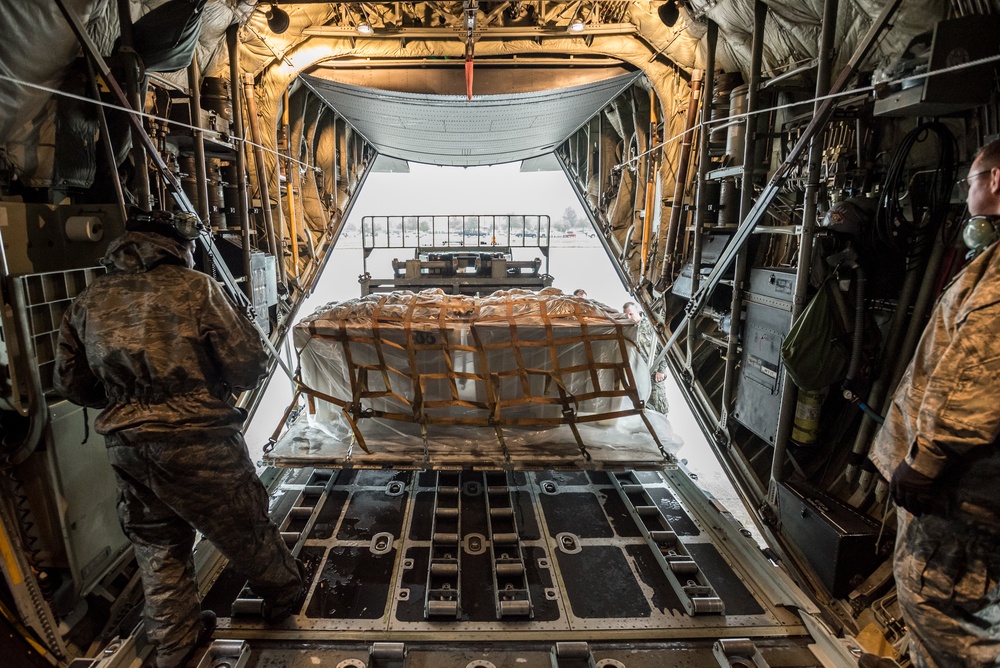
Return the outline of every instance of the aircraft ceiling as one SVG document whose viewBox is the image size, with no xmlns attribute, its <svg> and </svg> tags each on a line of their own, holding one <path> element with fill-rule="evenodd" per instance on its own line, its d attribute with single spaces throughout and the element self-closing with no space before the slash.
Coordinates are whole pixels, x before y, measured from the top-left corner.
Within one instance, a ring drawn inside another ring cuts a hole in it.
<svg viewBox="0 0 1000 668">
<path fill-rule="evenodd" d="M 747 73 L 754 0 L 696 0 L 660 2 L 442 2 L 388 3 L 208 0 L 198 18 L 200 33 L 196 53 L 203 75 L 228 76 L 226 33 L 231 25 L 240 26 L 241 68 L 254 75 L 261 116 L 273 123 L 280 110 L 280 97 L 301 75 L 349 58 L 373 68 L 452 62 L 460 80 L 468 42 L 468 6 L 475 6 L 475 62 L 491 58 L 517 60 L 520 66 L 545 61 L 557 72 L 569 72 L 573 66 L 552 64 L 553 59 L 600 58 L 632 71 L 641 70 L 666 106 L 678 106 L 671 98 L 677 87 L 668 80 L 687 76 L 703 62 L 706 18 L 719 25 L 719 69 Z M 1 2 L 0 37 L 6 49 L 0 67 L 0 149 L 17 169 L 39 186 L 51 177 L 51 155 L 36 148 L 45 143 L 45 121 L 55 103 L 52 93 L 72 80 L 67 75 L 80 50 L 75 36 L 54 2 Z M 449 164 L 480 164 L 490 140 L 477 134 L 455 134 L 455 128 L 477 126 L 475 113 L 486 113 L 487 99 L 468 105 L 463 96 L 456 96 L 440 135 L 411 137 L 412 98 L 367 94 L 365 99 L 397 114 L 376 142 L 388 146 L 391 132 L 401 136 L 395 152 Z M 824 0 L 768 0 L 770 15 L 765 32 L 764 67 L 771 75 L 808 65 L 815 57 Z M 507 130 L 530 128 L 533 139 L 505 149 L 504 158 L 545 152 L 556 140 L 557 130 L 569 129 L 586 114 L 572 107 L 585 100 L 589 111 L 608 90 L 563 96 L 541 94 L 525 99 L 548 106 L 542 111 L 510 110 L 498 123 Z M 898 12 L 892 29 L 880 42 L 871 60 L 880 63 L 902 52 L 915 32 L 928 26 L 928 16 L 940 16 L 946 0 L 906 0 Z M 111 54 L 118 34 L 117 3 L 106 0 L 60 0 L 83 23 L 101 52 Z M 836 68 L 843 64 L 884 2 L 853 0 L 838 14 Z M 273 4 L 289 15 L 287 29 L 278 30 L 268 23 L 266 11 Z M 134 19 L 164 4 L 165 0 L 130 0 Z M 347 100 L 341 87 L 337 104 L 363 122 L 363 113 Z M 187 72 L 151 73 L 185 88 Z M 436 158 L 427 154 L 427 141 L 443 139 L 447 150 Z M 373 28 L 365 37 L 357 32 L 362 22 Z M 434 101 L 437 112 L 448 108 L 443 99 Z M 581 21 L 582 33 L 572 33 L 570 25 Z M 468 138 L 467 156 L 458 145 Z M 264 144 L 273 145 L 273 134 L 266 135 Z M 502 102 L 513 107 L 514 97 Z"/>
</svg>

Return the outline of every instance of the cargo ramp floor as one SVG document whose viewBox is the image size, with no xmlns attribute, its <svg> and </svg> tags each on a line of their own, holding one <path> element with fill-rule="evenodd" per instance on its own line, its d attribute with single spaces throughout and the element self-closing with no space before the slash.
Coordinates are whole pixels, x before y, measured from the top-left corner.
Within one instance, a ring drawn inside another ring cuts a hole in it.
<svg viewBox="0 0 1000 668">
<path fill-rule="evenodd" d="M 307 468 L 290 470 L 276 495 L 272 513 L 289 545 L 309 569 L 308 593 L 298 613 L 278 625 L 265 624 L 259 614 L 260 602 L 230 567 L 218 574 L 202 605 L 220 614 L 215 644 L 199 666 L 331 666 L 342 668 L 385 666 L 487 668 L 580 667 L 603 668 L 688 665 L 837 666 L 844 652 L 814 640 L 816 610 L 785 574 L 768 561 L 729 513 L 695 485 L 683 465 L 670 465 L 659 471 L 417 471 Z"/>
</svg>

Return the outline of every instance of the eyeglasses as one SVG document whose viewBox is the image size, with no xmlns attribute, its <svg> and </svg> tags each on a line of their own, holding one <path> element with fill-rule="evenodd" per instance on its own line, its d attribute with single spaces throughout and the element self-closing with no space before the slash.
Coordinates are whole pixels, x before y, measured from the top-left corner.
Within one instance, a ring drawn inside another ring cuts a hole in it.
<svg viewBox="0 0 1000 668">
<path fill-rule="evenodd" d="M 968 175 L 964 178 L 957 181 L 956 184 L 963 192 L 967 192 L 972 184 L 972 180 L 977 177 L 991 172 L 993 168 L 979 171 Z"/>
</svg>

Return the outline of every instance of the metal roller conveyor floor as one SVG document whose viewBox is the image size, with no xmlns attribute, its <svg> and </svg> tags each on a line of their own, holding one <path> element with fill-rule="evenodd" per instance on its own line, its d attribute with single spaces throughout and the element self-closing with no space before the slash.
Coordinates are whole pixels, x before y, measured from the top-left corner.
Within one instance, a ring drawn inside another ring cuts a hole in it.
<svg viewBox="0 0 1000 668">
<path fill-rule="evenodd" d="M 299 469 L 290 472 L 275 498 L 273 513 L 287 542 L 304 562 L 310 575 L 309 593 L 299 612 L 278 625 L 266 625 L 259 615 L 259 602 L 238 575 L 228 568 L 216 579 L 203 604 L 220 614 L 217 638 L 284 644 L 298 640 L 367 643 L 368 650 L 388 643 L 439 642 L 486 647 L 489 642 L 542 643 L 541 653 L 556 651 L 543 643 L 616 642 L 684 642 L 704 645 L 708 655 L 715 640 L 747 638 L 766 645 L 777 637 L 804 647 L 805 627 L 759 576 L 769 566 L 754 542 L 742 535 L 729 514 L 699 491 L 681 466 L 656 471 L 588 472 L 420 471 Z"/>
</svg>

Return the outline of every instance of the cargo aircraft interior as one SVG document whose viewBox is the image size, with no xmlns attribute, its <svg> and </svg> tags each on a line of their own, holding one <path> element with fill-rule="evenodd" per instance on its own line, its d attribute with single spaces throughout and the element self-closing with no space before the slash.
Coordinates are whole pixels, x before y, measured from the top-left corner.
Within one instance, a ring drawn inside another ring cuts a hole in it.
<svg viewBox="0 0 1000 668">
<path fill-rule="evenodd" d="M 249 437 L 282 539 L 306 568 L 307 591 L 301 606 L 277 625 L 262 620 L 262 601 L 207 539 L 194 548 L 199 594 L 219 619 L 211 640 L 189 664 L 198 668 L 455 668 L 852 667 L 864 653 L 906 664 L 906 633 L 892 577 L 896 511 L 868 452 L 940 292 L 968 260 L 961 238 L 967 215 L 962 184 L 979 147 L 1000 137 L 1000 4 L 995 0 L 769 0 L 357 2 L 286 0 L 7 0 L 0 2 L 0 562 L 0 665 L 18 668 L 137 668 L 155 665 L 143 621 L 143 589 L 133 550 L 116 517 L 116 483 L 93 411 L 66 401 L 52 387 L 60 322 L 72 301 L 106 270 L 100 261 L 135 209 L 193 214 L 199 223 L 195 268 L 215 278 L 254 326 L 271 357 L 269 383 L 231 398 L 246 414 Z M 549 253 L 558 240 L 549 216 L 519 207 L 516 190 L 505 213 L 411 211 L 356 220 L 364 268 L 351 297 L 310 314 L 301 309 L 323 277 L 369 175 L 426 165 L 471 168 L 507 164 L 564 175 L 620 286 L 644 314 L 651 340 L 613 305 L 571 295 Z M 652 408 L 650 373 L 661 365 L 673 377 L 751 525 L 706 491 L 676 454 L 667 417 Z M 833 315 L 810 344 L 802 326 L 820 299 Z"/>
</svg>

